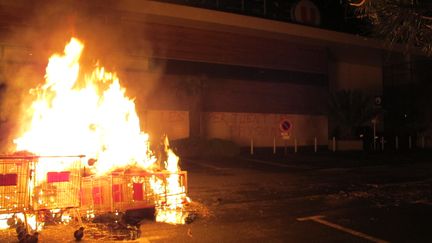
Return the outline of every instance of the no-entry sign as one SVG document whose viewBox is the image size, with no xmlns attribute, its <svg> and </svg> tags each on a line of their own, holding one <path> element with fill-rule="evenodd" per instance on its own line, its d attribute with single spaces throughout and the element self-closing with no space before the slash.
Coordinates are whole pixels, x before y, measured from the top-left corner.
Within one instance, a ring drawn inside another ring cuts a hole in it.
<svg viewBox="0 0 432 243">
<path fill-rule="evenodd" d="M 288 132 L 291 128 L 291 124 L 288 120 L 284 119 L 286 120 L 282 120 L 280 123 L 280 128 L 281 132 Z"/>
<path fill-rule="evenodd" d="M 290 135 L 290 130 L 292 127 L 292 126 L 289 120 L 285 119 L 281 121 L 279 126 L 281 133 L 282 138 L 285 139 L 289 139 Z"/>
</svg>

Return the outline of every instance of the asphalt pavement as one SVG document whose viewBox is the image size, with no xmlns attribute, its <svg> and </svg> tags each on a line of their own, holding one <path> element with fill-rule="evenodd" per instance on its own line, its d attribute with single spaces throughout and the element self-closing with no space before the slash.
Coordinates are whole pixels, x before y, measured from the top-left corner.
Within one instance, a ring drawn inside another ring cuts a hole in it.
<svg viewBox="0 0 432 243">
<path fill-rule="evenodd" d="M 420 152 L 380 154 L 376 153 L 318 153 L 290 154 L 281 156 L 269 154 L 244 155 L 237 159 L 184 160 L 182 166 L 189 171 L 189 186 L 191 198 L 207 206 L 214 217 L 201 218 L 189 225 L 182 226 L 197 234 L 183 240 L 201 242 L 432 242 L 432 233 L 428 222 L 432 215 L 432 163 L 429 159 L 429 153 Z M 182 241 L 182 237 L 174 239 Z"/>
<path fill-rule="evenodd" d="M 285 155 L 268 153 L 244 154 L 235 158 L 213 158 L 209 159 L 181 158 L 181 168 L 188 171 L 188 193 L 193 202 L 188 209 L 197 216 L 191 223 L 183 225 L 173 225 L 155 222 L 148 218 L 141 223 L 141 237 L 131 242 L 301 242 L 432 242 L 432 233 L 429 220 L 432 216 L 432 163 L 428 152 L 420 152 L 380 154 L 378 153 L 302 153 Z M 53 226 L 41 232 L 41 242 L 73 242 L 73 238 L 68 235 L 74 230 L 65 226 Z M 5 231 L 0 233 L 0 242 L 16 242 L 15 234 Z M 107 242 L 87 235 L 82 242 Z"/>
</svg>

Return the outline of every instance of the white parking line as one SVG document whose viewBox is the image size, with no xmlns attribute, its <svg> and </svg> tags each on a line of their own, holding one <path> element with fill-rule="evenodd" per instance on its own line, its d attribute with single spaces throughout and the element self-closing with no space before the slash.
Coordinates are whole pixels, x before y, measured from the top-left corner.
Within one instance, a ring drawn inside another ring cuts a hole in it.
<svg viewBox="0 0 432 243">
<path fill-rule="evenodd" d="M 356 231 L 328 221 L 323 219 L 321 219 L 325 217 L 321 215 L 316 215 L 314 216 L 299 218 L 296 219 L 299 221 L 313 221 L 330 227 L 339 230 L 353 235 L 373 242 L 382 243 L 388 243 L 388 241 L 383 240 L 366 234 L 361 232 Z"/>
<path fill-rule="evenodd" d="M 144 240 L 147 240 L 147 242 L 155 241 L 159 240 L 168 239 L 168 237 L 160 236 L 149 236 L 144 238 L 146 239 Z"/>
</svg>

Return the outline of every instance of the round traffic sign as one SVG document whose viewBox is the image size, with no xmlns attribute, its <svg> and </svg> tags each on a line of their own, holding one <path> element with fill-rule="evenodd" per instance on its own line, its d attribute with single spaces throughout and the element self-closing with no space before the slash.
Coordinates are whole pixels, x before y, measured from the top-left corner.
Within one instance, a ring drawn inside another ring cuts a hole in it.
<svg viewBox="0 0 432 243">
<path fill-rule="evenodd" d="M 282 120 L 280 124 L 280 130 L 283 132 L 288 132 L 291 128 L 292 127 L 291 123 L 287 120 Z"/>
<path fill-rule="evenodd" d="M 380 96 L 376 96 L 378 97 L 375 97 L 374 103 L 376 104 L 374 105 L 380 106 L 382 103 L 382 98 Z"/>
<path fill-rule="evenodd" d="M 318 26 L 321 24 L 321 16 L 320 12 L 318 8 L 312 1 L 308 0 L 299 0 L 293 7 L 291 11 L 291 16 L 294 21 L 299 23 Z"/>
</svg>

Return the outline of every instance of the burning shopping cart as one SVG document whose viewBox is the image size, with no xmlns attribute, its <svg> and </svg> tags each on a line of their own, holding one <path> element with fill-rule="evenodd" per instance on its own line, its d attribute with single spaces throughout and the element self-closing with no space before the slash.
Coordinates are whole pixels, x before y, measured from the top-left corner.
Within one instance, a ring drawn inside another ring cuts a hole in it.
<svg viewBox="0 0 432 243">
<path fill-rule="evenodd" d="M 79 208 L 80 204 L 79 196 L 81 179 L 81 158 L 84 156 L 53 156 L 49 157 L 38 157 L 34 164 L 34 167 L 32 171 L 32 190 L 31 204 L 33 210 L 51 210 L 62 209 Z"/>
<path fill-rule="evenodd" d="M 23 212 L 29 209 L 29 180 L 30 172 L 29 168 L 31 160 L 25 157 L 0 156 L 0 214 L 8 214 L 12 213 Z"/>
<path fill-rule="evenodd" d="M 82 178 L 81 199 L 81 211 L 100 213 L 113 212 L 124 212 L 129 210 L 155 207 L 156 208 L 165 207 L 173 202 L 172 198 L 176 197 L 175 202 L 184 203 L 184 198 L 186 198 L 187 188 L 187 175 L 186 171 L 181 171 L 177 173 L 161 172 L 132 171 L 114 172 L 109 175 L 103 176 L 91 176 Z M 176 190 L 170 190 L 169 184 L 169 180 L 176 180 Z M 177 178 L 172 178 L 173 175 Z"/>
<path fill-rule="evenodd" d="M 63 214 L 72 210 L 81 225 L 81 219 L 78 210 L 80 205 L 79 196 L 81 179 L 80 181 L 81 156 L 13 156 L 0 156 L 0 213 L 7 218 L 13 219 L 8 221 L 10 225 L 16 224 L 17 231 L 29 232 L 30 230 L 39 231 L 43 225 L 47 215 Z M 60 217 L 63 221 L 67 217 Z"/>
</svg>

